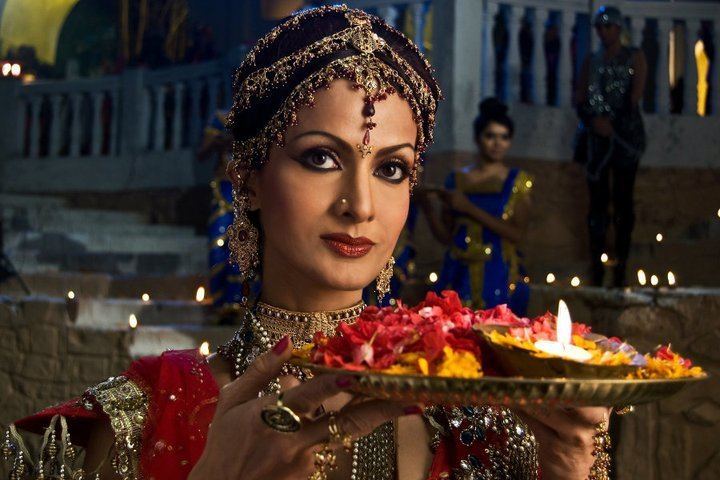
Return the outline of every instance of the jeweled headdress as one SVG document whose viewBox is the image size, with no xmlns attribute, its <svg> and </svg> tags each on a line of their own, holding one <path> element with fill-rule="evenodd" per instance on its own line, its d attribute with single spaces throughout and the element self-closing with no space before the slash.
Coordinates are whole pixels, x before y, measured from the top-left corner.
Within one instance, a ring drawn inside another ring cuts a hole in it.
<svg viewBox="0 0 720 480">
<path fill-rule="evenodd" d="M 282 145 L 284 133 L 288 127 L 297 123 L 297 111 L 303 107 L 313 107 L 314 92 L 329 85 L 334 80 L 344 77 L 366 93 L 366 107 L 363 114 L 368 117 L 366 139 L 373 126 L 374 102 L 394 93 L 398 94 L 409 103 L 418 128 L 417 153 L 424 151 L 431 142 L 437 106 L 441 93 L 428 62 L 418 49 L 409 39 L 377 17 L 345 6 L 328 6 L 310 10 L 297 14 L 274 29 L 261 39 L 249 53 L 235 74 L 233 105 L 229 115 L 228 126 L 234 137 L 231 171 L 260 168 L 266 160 L 272 143 Z M 322 22 L 323 16 L 329 20 L 343 18 L 347 26 L 326 35 L 294 51 L 286 48 L 287 37 L 292 36 L 294 31 L 302 31 L 306 22 Z M 364 155 L 370 151 L 368 145 L 359 146 Z M 288 50 L 287 54 L 280 56 L 272 52 Z"/>
</svg>

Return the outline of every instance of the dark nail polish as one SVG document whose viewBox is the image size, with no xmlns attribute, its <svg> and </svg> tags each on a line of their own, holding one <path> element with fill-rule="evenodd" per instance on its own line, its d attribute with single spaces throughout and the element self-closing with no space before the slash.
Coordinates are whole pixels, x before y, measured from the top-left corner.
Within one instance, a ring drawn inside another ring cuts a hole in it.
<svg viewBox="0 0 720 480">
<path fill-rule="evenodd" d="M 348 376 L 341 376 L 336 379 L 336 383 L 338 387 L 343 388 L 348 388 L 353 385 L 355 381 L 354 377 Z"/>
<path fill-rule="evenodd" d="M 290 338 L 286 334 L 272 349 L 272 350 L 275 355 L 279 355 L 283 353 L 287 348 L 288 347 Z"/>
<path fill-rule="evenodd" d="M 405 415 L 418 415 L 423 413 L 423 408 L 420 408 L 422 407 L 416 405 L 412 405 L 404 408 L 403 411 Z"/>
</svg>

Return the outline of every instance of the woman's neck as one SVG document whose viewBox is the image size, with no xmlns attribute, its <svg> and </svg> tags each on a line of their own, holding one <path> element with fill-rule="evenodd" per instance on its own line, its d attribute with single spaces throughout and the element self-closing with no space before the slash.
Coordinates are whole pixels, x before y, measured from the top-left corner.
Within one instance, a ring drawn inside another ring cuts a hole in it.
<svg viewBox="0 0 720 480">
<path fill-rule="evenodd" d="M 296 271 L 290 267 L 282 268 L 273 268 L 272 262 L 266 262 L 263 267 L 262 291 L 259 298 L 262 302 L 278 308 L 300 312 L 312 312 L 340 310 L 356 304 L 362 300 L 362 290 L 341 290 L 322 287 L 308 280 L 307 275 Z"/>
</svg>

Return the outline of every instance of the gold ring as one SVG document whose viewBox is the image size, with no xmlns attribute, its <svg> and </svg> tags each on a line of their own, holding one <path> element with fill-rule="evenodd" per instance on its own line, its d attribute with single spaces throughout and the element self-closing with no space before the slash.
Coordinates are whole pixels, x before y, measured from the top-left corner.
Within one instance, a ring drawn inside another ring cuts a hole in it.
<svg viewBox="0 0 720 480">
<path fill-rule="evenodd" d="M 616 414 L 621 416 L 624 415 L 629 414 L 634 412 L 635 408 L 633 405 L 627 405 L 622 407 L 621 407 L 616 410 L 615 411 Z"/>
<path fill-rule="evenodd" d="M 595 433 L 593 436 L 593 449 L 592 454 L 595 458 L 590 470 L 590 474 L 588 476 L 588 480 L 610 480 L 609 472 L 611 464 L 610 449 L 611 451 L 611 441 L 608 429 L 608 422 L 606 418 L 595 425 Z"/>
<path fill-rule="evenodd" d="M 330 448 L 328 443 L 324 443 L 320 449 L 314 452 L 314 461 L 315 471 L 309 475 L 308 480 L 327 480 L 329 472 L 337 468 L 337 457 L 334 451 Z"/>
<path fill-rule="evenodd" d="M 343 430 L 338 426 L 336 412 L 328 412 L 328 421 L 329 439 L 330 443 L 340 444 L 346 452 L 351 452 L 353 448 L 353 440 L 351 435 L 343 431 Z"/>
<path fill-rule="evenodd" d="M 267 405 L 262 409 L 261 416 L 264 423 L 274 430 L 284 433 L 290 433 L 298 431 L 301 426 L 301 419 L 293 410 L 283 404 L 282 400 L 283 394 L 282 391 L 278 396 L 276 403 Z"/>
</svg>

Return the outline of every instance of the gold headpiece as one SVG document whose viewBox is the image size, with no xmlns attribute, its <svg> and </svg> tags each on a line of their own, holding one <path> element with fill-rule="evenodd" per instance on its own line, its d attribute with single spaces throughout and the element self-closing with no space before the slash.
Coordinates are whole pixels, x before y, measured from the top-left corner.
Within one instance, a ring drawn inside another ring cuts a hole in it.
<svg viewBox="0 0 720 480">
<path fill-rule="evenodd" d="M 230 168 L 259 168 L 266 161 L 271 144 L 283 145 L 285 129 L 297 123 L 297 113 L 300 108 L 314 106 L 314 92 L 340 78 L 349 80 L 366 93 L 366 103 L 371 103 L 396 92 L 409 103 L 418 128 L 417 151 L 423 152 L 431 142 L 437 104 L 442 94 L 434 79 L 429 85 L 420 74 L 382 38 L 372 31 L 372 23 L 381 21 L 361 11 L 342 7 L 322 7 L 299 14 L 271 31 L 251 50 L 238 71 L 243 73 L 256 67 L 258 54 L 267 48 L 286 30 L 297 29 L 304 20 L 333 12 L 343 12 L 349 27 L 327 36 L 264 67 L 256 69 L 243 78 L 238 74 L 234 87 L 234 104 L 230 113 L 229 126 L 233 127 L 236 117 L 272 95 L 287 84 L 294 72 L 323 57 L 347 51 L 352 53 L 332 60 L 300 81 L 289 93 L 267 123 L 252 137 L 236 140 L 233 145 L 233 161 Z M 432 71 L 428 62 L 411 41 L 406 39 L 408 45 L 420 58 L 428 72 Z M 405 36 L 385 24 L 384 29 L 395 32 L 401 39 Z M 375 125 L 370 120 L 369 130 Z"/>
</svg>

